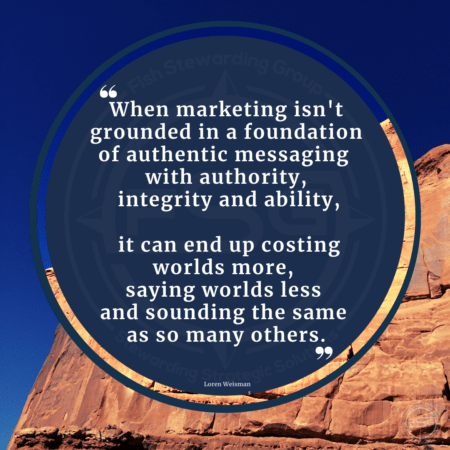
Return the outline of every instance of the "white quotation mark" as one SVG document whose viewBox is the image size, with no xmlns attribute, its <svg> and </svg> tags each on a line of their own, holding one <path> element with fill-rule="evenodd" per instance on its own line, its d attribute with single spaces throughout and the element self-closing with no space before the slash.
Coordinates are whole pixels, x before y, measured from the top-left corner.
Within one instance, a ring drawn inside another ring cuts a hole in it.
<svg viewBox="0 0 450 450">
<path fill-rule="evenodd" d="M 324 348 L 319 346 L 319 347 L 316 348 L 316 354 L 320 355 L 319 356 L 318 360 L 319 359 L 325 354 L 328 355 L 327 360 L 331 357 L 333 353 L 333 349 L 330 347 L 326 347 L 324 350 Z"/>
<path fill-rule="evenodd" d="M 102 87 L 100 91 L 100 96 L 101 98 L 105 98 L 109 97 L 112 98 L 116 98 L 117 96 L 117 92 L 114 90 L 112 89 L 116 86 L 115 85 L 111 87 L 109 91 L 107 93 L 104 89 L 106 88 L 106 85 Z"/>
</svg>

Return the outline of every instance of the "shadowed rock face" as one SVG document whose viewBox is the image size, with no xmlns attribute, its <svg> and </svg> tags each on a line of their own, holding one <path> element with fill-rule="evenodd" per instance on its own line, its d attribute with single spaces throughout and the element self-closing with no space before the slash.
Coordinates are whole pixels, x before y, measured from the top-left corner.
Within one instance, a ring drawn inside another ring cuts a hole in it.
<svg viewBox="0 0 450 450">
<path fill-rule="evenodd" d="M 225 414 L 215 414 L 190 411 L 163 404 L 136 393 L 117 382 L 92 363 L 71 340 L 60 325 L 56 331 L 54 344 L 29 396 L 8 449 L 73 449 L 77 448 L 104 449 L 227 449 L 252 448 L 368 450 L 422 448 L 425 441 L 418 441 L 414 436 L 430 437 L 428 441 L 433 449 L 447 449 L 450 444 L 450 393 L 448 381 L 450 374 L 450 290 L 446 291 L 450 284 L 450 144 L 432 150 L 415 163 L 420 185 L 422 208 L 422 232 L 418 262 L 404 302 L 390 325 L 374 347 L 356 364 L 341 377 L 316 392 L 287 404 L 256 412 Z M 390 123 L 384 123 L 383 127 L 395 151 L 398 140 Z M 253 402 L 262 400 L 248 397 L 238 402 Z M 190 394 L 177 393 L 178 399 Z"/>
</svg>

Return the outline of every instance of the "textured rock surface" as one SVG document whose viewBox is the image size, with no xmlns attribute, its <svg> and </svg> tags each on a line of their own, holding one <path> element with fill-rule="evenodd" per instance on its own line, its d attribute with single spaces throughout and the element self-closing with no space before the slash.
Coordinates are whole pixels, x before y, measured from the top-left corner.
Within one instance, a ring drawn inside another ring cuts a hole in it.
<svg viewBox="0 0 450 450">
<path fill-rule="evenodd" d="M 408 299 L 431 297 L 436 298 L 442 296 L 443 290 L 450 286 L 450 156 L 450 145 L 442 145 L 431 150 L 416 162 L 415 166 L 420 188 L 422 219 L 422 232 L 420 248 L 414 273 L 407 294 Z"/>
<path fill-rule="evenodd" d="M 96 367 L 70 339 L 61 327 L 57 328 L 54 344 L 29 396 L 9 448 L 58 449 L 90 448 L 139 449 L 210 449 L 259 448 L 369 450 L 417 448 L 422 442 L 412 437 L 408 431 L 427 436 L 434 432 L 429 441 L 433 449 L 449 448 L 450 442 L 450 393 L 448 381 L 450 374 L 450 290 L 446 291 L 450 284 L 450 223 L 450 145 L 434 148 L 416 163 L 420 186 L 422 206 L 422 225 L 421 248 L 415 272 L 404 302 L 389 327 L 373 348 L 356 364 L 338 379 L 308 396 L 284 405 L 260 411 L 236 414 L 213 414 L 190 411 L 162 404 L 129 390 Z M 395 151 L 396 137 L 387 126 L 386 131 Z M 414 422 L 414 410 L 422 415 Z M 245 401 L 261 401 L 249 396 Z M 427 416 L 424 412 L 424 407 L 432 414 Z M 174 393 L 179 397 L 188 394 Z"/>
</svg>

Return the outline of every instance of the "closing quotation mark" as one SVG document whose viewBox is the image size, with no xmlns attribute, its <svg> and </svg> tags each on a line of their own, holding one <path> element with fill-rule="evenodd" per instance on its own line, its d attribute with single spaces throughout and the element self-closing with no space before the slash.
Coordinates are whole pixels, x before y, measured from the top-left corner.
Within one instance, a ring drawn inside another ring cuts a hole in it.
<svg viewBox="0 0 450 450">
<path fill-rule="evenodd" d="M 112 98 L 116 98 L 117 96 L 117 92 L 114 90 L 112 89 L 116 86 L 114 84 L 107 93 L 106 90 L 105 92 L 106 85 L 102 87 L 100 91 L 100 97 L 105 98 L 109 97 Z"/>
<path fill-rule="evenodd" d="M 316 348 L 316 354 L 320 355 L 319 356 L 318 360 L 319 359 L 325 354 L 328 355 L 327 360 L 331 357 L 333 353 L 333 349 L 330 347 L 326 347 L 324 350 L 324 348 L 319 346 L 319 347 Z"/>
</svg>

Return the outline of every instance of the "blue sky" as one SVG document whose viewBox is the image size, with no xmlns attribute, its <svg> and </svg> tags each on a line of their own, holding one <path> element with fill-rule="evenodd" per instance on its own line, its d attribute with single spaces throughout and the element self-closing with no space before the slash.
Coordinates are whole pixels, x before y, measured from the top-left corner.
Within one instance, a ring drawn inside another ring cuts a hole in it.
<svg viewBox="0 0 450 450">
<path fill-rule="evenodd" d="M 443 11 L 442 2 L 370 2 L 350 3 L 326 1 L 317 6 L 312 2 L 280 0 L 272 3 L 257 1 L 169 1 L 93 2 L 28 2 L 21 1 L 4 3 L 0 16 L 0 57 L 1 121 L 1 228 L 1 355 L 2 408 L 0 414 L 0 447 L 5 448 L 36 377 L 51 347 L 57 322 L 41 288 L 32 259 L 28 227 L 28 213 L 31 182 L 37 157 L 49 128 L 67 99 L 89 74 L 106 60 L 127 46 L 151 34 L 184 24 L 214 20 L 241 20 L 275 26 L 301 35 L 326 48 L 345 61 L 367 80 L 382 98 L 398 122 L 415 160 L 433 147 L 450 141 L 449 120 L 450 86 L 448 82 L 450 45 L 447 20 L 449 11 Z"/>
</svg>

